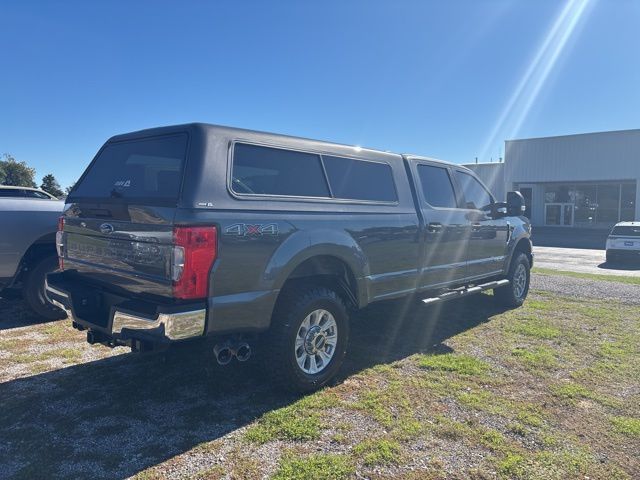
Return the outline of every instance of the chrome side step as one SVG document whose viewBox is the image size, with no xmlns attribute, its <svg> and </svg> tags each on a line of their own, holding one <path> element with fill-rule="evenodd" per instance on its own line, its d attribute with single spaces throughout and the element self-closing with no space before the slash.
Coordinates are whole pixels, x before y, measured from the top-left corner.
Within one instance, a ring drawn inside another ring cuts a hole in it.
<svg viewBox="0 0 640 480">
<path fill-rule="evenodd" d="M 504 279 L 469 287 L 464 287 L 457 289 L 448 291 L 438 296 L 426 298 L 421 301 L 425 304 L 431 304 L 443 301 L 460 298 L 487 290 L 496 288 L 508 285 L 510 283 L 508 279 Z"/>
</svg>

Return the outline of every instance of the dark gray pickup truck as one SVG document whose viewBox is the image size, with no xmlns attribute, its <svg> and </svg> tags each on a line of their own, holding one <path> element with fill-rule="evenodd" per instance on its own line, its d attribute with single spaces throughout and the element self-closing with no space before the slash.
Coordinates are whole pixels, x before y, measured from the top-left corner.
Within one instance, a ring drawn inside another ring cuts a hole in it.
<svg viewBox="0 0 640 480">
<path fill-rule="evenodd" d="M 130 346 L 137 351 L 188 339 L 211 337 L 217 361 L 223 365 L 235 358 L 244 362 L 258 342 L 270 371 L 284 387 L 306 391 L 322 386 L 335 375 L 344 358 L 349 338 L 349 313 L 377 301 L 413 295 L 430 304 L 493 289 L 498 301 L 513 307 L 522 304 L 528 291 L 532 254 L 529 223 L 523 215 L 522 195 L 511 191 L 506 202 L 497 203 L 484 185 L 466 168 L 436 160 L 253 131 L 202 124 L 191 124 L 153 129 L 112 137 L 101 149 L 69 195 L 57 243 L 64 271 L 49 275 L 47 291 L 52 302 L 65 310 L 78 330 L 86 330 L 89 343 Z"/>
</svg>

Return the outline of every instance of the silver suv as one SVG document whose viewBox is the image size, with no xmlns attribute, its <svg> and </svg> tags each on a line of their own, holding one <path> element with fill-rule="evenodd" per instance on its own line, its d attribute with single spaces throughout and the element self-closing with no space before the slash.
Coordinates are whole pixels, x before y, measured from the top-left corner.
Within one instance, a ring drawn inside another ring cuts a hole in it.
<svg viewBox="0 0 640 480">
<path fill-rule="evenodd" d="M 606 259 L 607 263 L 618 263 L 626 261 L 635 261 L 640 262 L 640 222 L 620 222 L 614 226 L 606 241 Z"/>
</svg>

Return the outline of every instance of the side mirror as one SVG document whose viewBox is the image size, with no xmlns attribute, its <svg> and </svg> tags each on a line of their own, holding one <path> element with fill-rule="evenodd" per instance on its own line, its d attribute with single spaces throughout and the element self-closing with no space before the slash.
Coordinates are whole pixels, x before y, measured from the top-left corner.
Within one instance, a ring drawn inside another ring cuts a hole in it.
<svg viewBox="0 0 640 480">
<path fill-rule="evenodd" d="M 507 206 L 506 202 L 497 202 L 490 205 L 489 211 L 487 213 L 491 218 L 496 219 L 504 218 L 507 214 Z"/>
<path fill-rule="evenodd" d="M 512 191 L 507 193 L 507 199 L 506 203 L 507 207 L 507 214 L 510 216 L 520 216 L 524 214 L 526 208 L 524 198 L 519 191 Z"/>
</svg>

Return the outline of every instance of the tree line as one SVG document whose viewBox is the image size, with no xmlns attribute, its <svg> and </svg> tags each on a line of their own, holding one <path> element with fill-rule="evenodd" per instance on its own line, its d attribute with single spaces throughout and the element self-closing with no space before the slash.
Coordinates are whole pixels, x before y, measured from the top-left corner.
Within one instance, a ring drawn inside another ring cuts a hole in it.
<svg viewBox="0 0 640 480">
<path fill-rule="evenodd" d="M 12 155 L 5 153 L 0 160 L 0 185 L 13 186 L 20 186 L 37 188 L 38 186 L 35 181 L 36 172 L 35 168 L 29 166 L 26 162 L 16 160 Z M 39 188 L 58 198 L 65 197 L 68 193 L 71 187 L 67 187 L 64 192 L 52 172 L 43 176 Z"/>
</svg>

